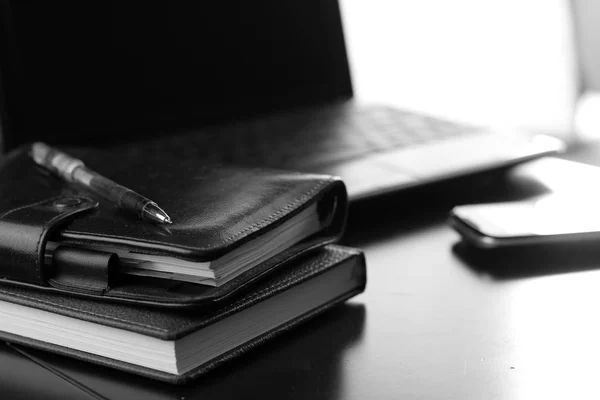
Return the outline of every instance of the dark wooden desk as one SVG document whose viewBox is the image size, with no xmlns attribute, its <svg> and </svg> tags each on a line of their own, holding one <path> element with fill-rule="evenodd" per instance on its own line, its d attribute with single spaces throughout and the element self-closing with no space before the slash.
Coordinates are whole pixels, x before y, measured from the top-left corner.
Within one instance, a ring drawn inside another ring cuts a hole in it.
<svg viewBox="0 0 600 400">
<path fill-rule="evenodd" d="M 507 189 L 493 179 L 476 182 L 469 192 L 449 193 L 447 188 L 431 189 L 436 196 L 426 202 L 424 192 L 386 198 L 378 203 L 353 206 L 346 244 L 363 248 L 367 253 L 369 280 L 366 293 L 239 360 L 216 371 L 188 387 L 173 387 L 126 374 L 39 352 L 34 353 L 55 369 L 108 398 L 188 399 L 239 398 L 307 399 L 393 399 L 408 398 L 441 399 L 576 398 L 600 396 L 597 372 L 600 356 L 600 273 L 594 260 L 572 264 L 568 254 L 550 269 L 544 267 L 553 257 L 533 257 L 527 266 L 519 263 L 503 273 L 467 263 L 455 246 L 459 238 L 445 223 L 447 212 L 452 205 L 465 200 L 488 200 L 506 195 Z M 5 372 L 0 384 L 24 388 L 31 382 L 25 376 L 21 381 L 6 379 L 8 369 L 4 366 Z M 571 156 L 592 162 L 595 156 L 586 150 Z M 511 265 L 510 256 L 502 262 Z M 93 397 L 81 391 L 82 398 Z"/>
</svg>

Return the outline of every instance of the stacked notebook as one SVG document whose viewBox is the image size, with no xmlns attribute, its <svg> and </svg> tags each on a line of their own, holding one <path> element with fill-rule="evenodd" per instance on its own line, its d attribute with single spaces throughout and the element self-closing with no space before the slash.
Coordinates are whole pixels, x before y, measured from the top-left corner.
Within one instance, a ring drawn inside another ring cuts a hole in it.
<svg viewBox="0 0 600 400">
<path fill-rule="evenodd" d="M 142 220 L 59 179 L 34 164 L 27 146 L 8 155 L 0 167 L 0 268 L 0 337 L 8 341 L 43 349 L 173 383 L 181 383 L 197 377 L 364 290 L 366 279 L 364 255 L 359 251 L 334 245 L 343 232 L 348 205 L 344 183 L 333 177 L 262 169 L 206 164 L 196 159 L 181 159 L 175 154 L 146 154 L 142 151 L 124 154 L 68 149 L 72 155 L 84 159 L 89 167 L 159 203 L 170 214 L 174 224 L 164 226 Z"/>
</svg>

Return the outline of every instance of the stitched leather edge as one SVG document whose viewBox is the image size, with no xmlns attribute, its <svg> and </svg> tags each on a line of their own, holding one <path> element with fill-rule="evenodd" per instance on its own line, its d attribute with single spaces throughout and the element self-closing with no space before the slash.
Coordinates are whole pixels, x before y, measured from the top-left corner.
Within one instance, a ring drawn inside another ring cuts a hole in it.
<svg viewBox="0 0 600 400">
<path fill-rule="evenodd" d="M 63 310 L 62 315 L 80 319 L 87 319 L 72 315 L 73 313 L 86 315 L 90 316 L 88 321 L 93 322 L 97 319 L 111 320 L 119 323 L 146 328 L 155 332 L 160 332 L 166 335 L 162 339 L 169 340 L 186 335 L 190 331 L 195 330 L 224 318 L 233 313 L 231 312 L 205 321 L 205 325 L 193 326 L 193 322 L 181 327 L 176 331 L 170 332 L 166 329 L 162 329 L 158 327 L 109 315 L 92 312 L 50 302 L 31 296 L 8 292 L 4 292 L 3 295 L 19 298 L 39 304 L 47 306 L 47 311 L 56 312 L 57 309 Z M 273 296 L 293 286 L 317 276 L 326 271 L 335 264 L 336 265 L 353 256 L 362 255 L 360 251 L 354 251 L 330 249 L 331 253 L 336 255 L 335 257 L 329 256 L 324 259 L 314 261 L 304 267 L 315 271 L 307 277 L 306 273 L 298 271 L 283 281 L 279 280 L 274 284 L 267 287 L 247 298 L 243 298 L 233 303 L 227 305 L 226 309 L 236 309 L 243 305 L 247 307 L 255 303 L 258 298 L 257 294 L 272 291 L 268 297 Z M 194 329 L 189 329 L 192 325 Z M 364 259 L 360 262 L 364 263 Z"/>
<path fill-rule="evenodd" d="M 255 231 L 264 227 L 276 219 L 276 217 L 286 212 L 291 212 L 297 209 L 299 205 L 308 204 L 315 194 L 326 186 L 333 183 L 341 183 L 343 186 L 343 182 L 333 177 L 318 180 L 318 183 L 309 190 L 295 200 L 276 212 L 256 223 L 251 227 L 247 227 L 240 231 L 216 243 L 202 247 L 186 246 L 176 246 L 175 249 L 184 250 L 192 252 L 200 252 L 212 250 L 225 245 L 251 231 Z M 130 242 L 132 238 L 116 235 L 98 235 L 77 231 L 69 231 L 67 235 L 69 240 L 83 240 L 88 241 L 93 238 L 103 238 L 120 240 Z M 145 240 L 141 238 L 136 238 L 136 242 L 152 245 L 162 246 L 164 244 L 159 241 Z M 146 250 L 153 250 L 151 249 L 143 249 Z"/>
</svg>

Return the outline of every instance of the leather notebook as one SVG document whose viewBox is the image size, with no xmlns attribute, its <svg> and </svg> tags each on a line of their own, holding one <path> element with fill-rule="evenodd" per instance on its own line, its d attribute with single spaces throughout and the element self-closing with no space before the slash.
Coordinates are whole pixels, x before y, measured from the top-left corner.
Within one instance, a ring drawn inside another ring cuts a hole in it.
<svg viewBox="0 0 600 400">
<path fill-rule="evenodd" d="M 104 302 L 22 286 L 0 285 L 0 337 L 7 341 L 45 350 L 152 378 L 178 384 L 191 380 L 275 337 L 302 322 L 363 291 L 366 283 L 365 257 L 360 251 L 334 245 L 330 245 L 299 257 L 252 286 L 251 290 L 236 295 L 230 301 L 207 308 L 170 309 Z"/>
<path fill-rule="evenodd" d="M 156 153 L 128 148 L 104 150 L 73 148 L 65 150 L 103 175 L 157 202 L 167 211 L 174 223 L 167 226 L 145 221 L 56 177 L 35 164 L 29 155 L 30 146 L 25 146 L 7 155 L 0 165 L 0 257 L 0 284 L 30 286 L 49 292 L 57 292 L 110 301 L 169 307 L 206 306 L 227 299 L 306 252 L 336 241 L 343 232 L 347 209 L 347 196 L 344 183 L 335 177 L 240 166 L 207 165 L 203 160 L 166 152 Z"/>
</svg>

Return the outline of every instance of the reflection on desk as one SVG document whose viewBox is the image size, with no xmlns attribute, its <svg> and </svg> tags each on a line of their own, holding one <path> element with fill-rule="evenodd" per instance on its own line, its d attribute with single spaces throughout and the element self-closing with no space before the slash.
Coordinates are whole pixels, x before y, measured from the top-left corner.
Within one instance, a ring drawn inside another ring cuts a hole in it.
<svg viewBox="0 0 600 400">
<path fill-rule="evenodd" d="M 64 400 L 75 399 L 97 399 L 97 397 L 88 393 L 76 384 L 71 383 L 28 358 L 20 354 L 19 351 L 4 343 L 0 343 L 0 397 L 7 400 L 18 399 L 60 399 Z"/>
</svg>

